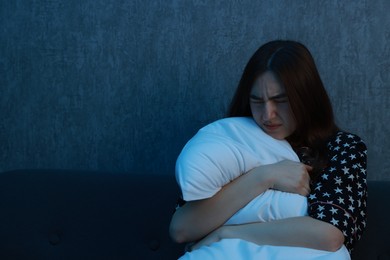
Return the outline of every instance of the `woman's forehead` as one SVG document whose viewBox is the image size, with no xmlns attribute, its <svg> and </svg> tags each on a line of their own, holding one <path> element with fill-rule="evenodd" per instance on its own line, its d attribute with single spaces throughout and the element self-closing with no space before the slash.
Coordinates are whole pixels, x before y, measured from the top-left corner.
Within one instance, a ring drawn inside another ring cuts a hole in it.
<svg viewBox="0 0 390 260">
<path fill-rule="evenodd" d="M 261 75 L 255 80 L 251 90 L 251 95 L 256 95 L 254 96 L 265 98 L 263 97 L 269 98 L 285 93 L 285 89 L 284 87 L 272 72 L 268 71 Z"/>
</svg>

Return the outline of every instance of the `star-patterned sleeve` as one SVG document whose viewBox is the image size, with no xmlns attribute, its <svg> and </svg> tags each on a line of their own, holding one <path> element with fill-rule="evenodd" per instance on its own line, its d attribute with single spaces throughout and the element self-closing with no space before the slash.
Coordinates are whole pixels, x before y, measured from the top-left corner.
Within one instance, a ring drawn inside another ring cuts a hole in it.
<svg viewBox="0 0 390 260">
<path fill-rule="evenodd" d="M 330 163 L 321 173 L 313 187 L 308 199 L 309 205 L 309 215 L 314 218 L 327 222 L 335 226 L 341 230 L 345 237 L 345 246 L 351 251 L 356 241 L 359 240 L 366 226 L 366 211 L 367 191 L 366 172 L 367 150 L 366 145 L 358 136 L 343 132 L 338 132 L 336 136 L 327 143 Z"/>
</svg>

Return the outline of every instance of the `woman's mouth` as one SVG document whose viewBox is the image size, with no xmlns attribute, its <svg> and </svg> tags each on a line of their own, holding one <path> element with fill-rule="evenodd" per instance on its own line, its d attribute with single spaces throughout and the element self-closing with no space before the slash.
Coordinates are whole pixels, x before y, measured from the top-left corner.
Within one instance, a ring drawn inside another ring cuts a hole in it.
<svg viewBox="0 0 390 260">
<path fill-rule="evenodd" d="M 263 124 L 264 128 L 267 130 L 271 132 L 276 130 L 282 125 L 280 124 Z"/>
</svg>

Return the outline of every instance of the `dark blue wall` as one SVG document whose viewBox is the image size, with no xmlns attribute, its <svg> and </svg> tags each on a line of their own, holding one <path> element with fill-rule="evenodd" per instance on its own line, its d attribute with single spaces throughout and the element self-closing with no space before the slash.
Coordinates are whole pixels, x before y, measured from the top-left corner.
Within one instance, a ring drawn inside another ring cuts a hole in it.
<svg viewBox="0 0 390 260">
<path fill-rule="evenodd" d="M 254 1 L 250 0 L 238 1 L 173 0 L 169 1 L 43 0 L 9 0 L 0 2 L 0 171 L 18 168 L 56 168 L 150 172 L 173 175 L 175 159 L 182 147 L 198 128 L 224 115 L 245 63 L 256 48 L 266 41 L 277 38 L 286 38 L 299 40 L 306 44 L 312 51 L 334 104 L 338 120 L 343 127 L 362 136 L 369 146 L 369 179 L 390 179 L 389 130 L 388 117 L 389 110 L 390 24 L 390 0 L 364 1 Z"/>
</svg>

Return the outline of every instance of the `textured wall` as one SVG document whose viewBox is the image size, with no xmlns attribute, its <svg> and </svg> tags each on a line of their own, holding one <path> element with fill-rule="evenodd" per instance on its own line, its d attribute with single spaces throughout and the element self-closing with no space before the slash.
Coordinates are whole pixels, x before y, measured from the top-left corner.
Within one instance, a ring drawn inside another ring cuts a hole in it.
<svg viewBox="0 0 390 260">
<path fill-rule="evenodd" d="M 311 49 L 333 102 L 340 125 L 364 138 L 369 147 L 369 179 L 390 179 L 389 97 L 390 67 L 390 0 L 349 1 L 263 1 L 241 0 L 230 1 L 184 0 L 157 1 L 131 0 L 112 1 L 102 0 L 3 0 L 0 5 L 0 170 L 20 168 L 58 168 L 158 172 L 172 175 L 176 157 L 184 144 L 201 126 L 223 116 L 247 60 L 258 46 L 266 41 L 277 38 L 299 39 Z"/>
</svg>

